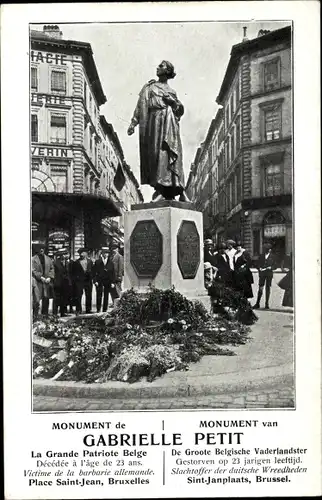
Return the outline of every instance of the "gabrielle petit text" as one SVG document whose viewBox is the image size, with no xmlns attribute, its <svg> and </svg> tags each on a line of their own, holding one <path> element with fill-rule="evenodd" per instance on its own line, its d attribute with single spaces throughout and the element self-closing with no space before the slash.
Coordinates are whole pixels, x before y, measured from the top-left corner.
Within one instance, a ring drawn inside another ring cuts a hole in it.
<svg viewBox="0 0 322 500">
<path fill-rule="evenodd" d="M 139 446 L 182 446 L 182 437 L 181 433 L 173 433 L 168 435 L 164 433 L 160 434 L 128 434 L 122 433 L 120 434 L 101 434 L 97 435 L 89 434 L 85 435 L 83 439 L 83 444 L 88 447 Z M 193 434 L 193 444 L 197 445 L 201 444 L 214 445 L 241 444 L 241 437 L 244 434 L 240 432 L 230 432 L 204 433 L 198 432 Z"/>
</svg>

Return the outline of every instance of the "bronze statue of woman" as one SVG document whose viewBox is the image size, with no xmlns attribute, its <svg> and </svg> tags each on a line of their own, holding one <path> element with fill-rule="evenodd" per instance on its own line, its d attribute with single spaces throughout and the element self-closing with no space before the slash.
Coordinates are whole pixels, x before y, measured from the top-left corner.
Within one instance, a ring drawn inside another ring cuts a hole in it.
<svg viewBox="0 0 322 500">
<path fill-rule="evenodd" d="M 156 71 L 158 81 L 152 80 L 143 86 L 128 130 L 128 135 L 133 135 L 135 126 L 139 124 L 140 144 L 140 160 L 141 184 L 148 184 L 155 189 L 152 200 L 157 201 L 161 199 L 175 199 L 179 194 L 179 201 L 189 201 L 184 191 L 184 175 L 183 170 L 182 147 L 180 136 L 179 121 L 184 112 L 184 107 L 178 99 L 175 91 L 168 84 L 168 80 L 175 77 L 174 65 L 167 61 L 162 61 Z"/>
</svg>

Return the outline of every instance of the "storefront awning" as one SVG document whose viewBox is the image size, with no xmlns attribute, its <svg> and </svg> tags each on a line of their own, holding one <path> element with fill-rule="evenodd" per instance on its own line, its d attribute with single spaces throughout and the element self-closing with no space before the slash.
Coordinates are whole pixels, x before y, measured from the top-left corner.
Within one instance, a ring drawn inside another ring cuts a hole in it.
<svg viewBox="0 0 322 500">
<path fill-rule="evenodd" d="M 55 215 L 64 211 L 68 215 L 78 218 L 82 211 L 95 213 L 95 216 L 99 218 L 121 216 L 121 211 L 112 199 L 91 194 L 44 192 L 32 191 L 32 205 L 33 219 L 38 219 L 42 220 L 55 217 Z"/>
</svg>

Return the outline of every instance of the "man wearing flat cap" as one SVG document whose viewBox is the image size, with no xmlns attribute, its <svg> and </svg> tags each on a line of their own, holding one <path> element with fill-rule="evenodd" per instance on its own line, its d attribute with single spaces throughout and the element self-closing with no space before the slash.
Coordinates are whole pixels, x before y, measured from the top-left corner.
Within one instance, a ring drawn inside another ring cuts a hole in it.
<svg viewBox="0 0 322 500">
<path fill-rule="evenodd" d="M 88 258 L 88 251 L 84 248 L 80 248 L 78 252 L 80 256 L 74 263 L 73 268 L 73 275 L 75 291 L 76 313 L 78 314 L 82 312 L 82 297 L 85 292 L 85 305 L 86 313 L 90 313 L 92 305 L 92 295 L 93 281 L 92 277 L 93 271 L 93 265 L 91 259 Z"/>
</svg>

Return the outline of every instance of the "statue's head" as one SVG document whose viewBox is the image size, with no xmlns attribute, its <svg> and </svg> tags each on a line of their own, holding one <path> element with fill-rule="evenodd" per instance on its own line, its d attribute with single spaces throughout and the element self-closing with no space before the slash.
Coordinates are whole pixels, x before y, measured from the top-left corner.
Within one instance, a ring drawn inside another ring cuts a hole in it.
<svg viewBox="0 0 322 500">
<path fill-rule="evenodd" d="M 157 69 L 157 76 L 166 75 L 168 79 L 171 79 L 175 77 L 176 75 L 173 64 L 171 62 L 164 60 L 163 60 L 160 64 Z"/>
</svg>

